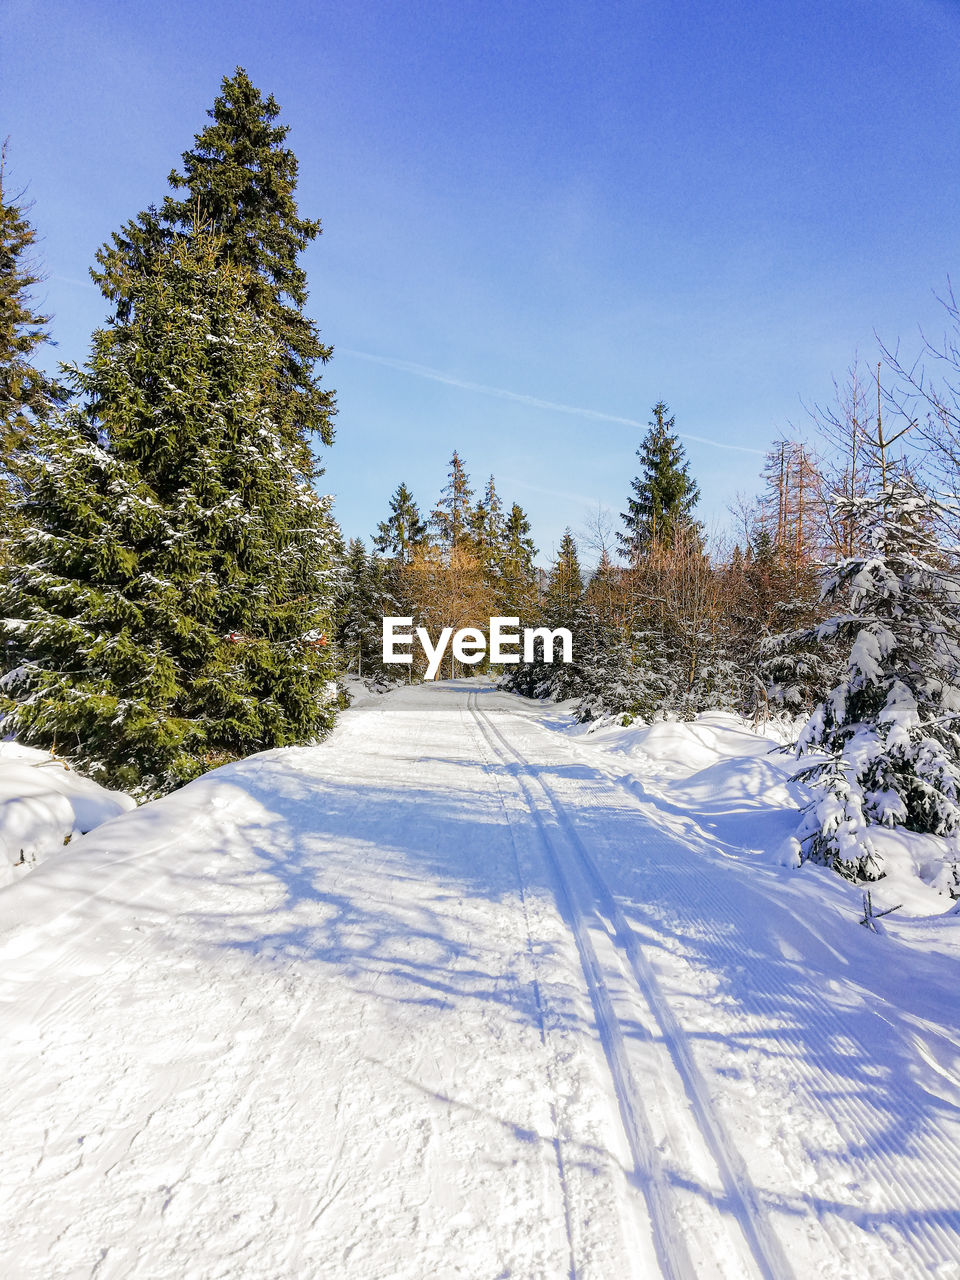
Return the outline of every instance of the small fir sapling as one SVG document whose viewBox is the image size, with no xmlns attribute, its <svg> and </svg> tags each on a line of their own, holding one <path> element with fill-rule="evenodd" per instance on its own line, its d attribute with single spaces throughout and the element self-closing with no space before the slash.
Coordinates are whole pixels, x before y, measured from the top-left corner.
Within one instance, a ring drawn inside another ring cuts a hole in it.
<svg viewBox="0 0 960 1280">
<path fill-rule="evenodd" d="M 960 829 L 960 580 L 951 558 L 933 536 L 939 504 L 909 479 L 896 479 L 873 495 L 846 499 L 861 531 L 863 551 L 840 560 L 826 576 L 821 599 L 835 612 L 823 622 L 784 637 L 780 652 L 809 664 L 826 651 L 826 669 L 836 664 L 840 673 L 834 687 L 817 705 L 797 740 L 797 754 L 826 756 L 809 764 L 799 774 L 816 792 L 798 832 L 803 858 L 830 866 L 850 879 L 875 879 L 883 874 L 882 858 L 870 836 L 870 826 L 899 826 L 917 832 L 953 837 Z"/>
</svg>

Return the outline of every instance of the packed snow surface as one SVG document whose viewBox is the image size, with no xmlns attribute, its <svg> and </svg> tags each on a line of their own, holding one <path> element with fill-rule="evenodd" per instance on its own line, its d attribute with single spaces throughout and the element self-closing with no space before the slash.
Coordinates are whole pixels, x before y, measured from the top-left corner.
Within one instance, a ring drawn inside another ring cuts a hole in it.
<svg viewBox="0 0 960 1280">
<path fill-rule="evenodd" d="M 0 1014 L 3 1050 L 0 1274 L 20 1278 L 126 1280 L 534 1278 L 879 1277 L 960 1276 L 960 922 L 947 899 L 924 886 L 926 913 L 895 913 L 882 936 L 859 927 L 860 893 L 823 869 L 786 867 L 769 854 L 788 828 L 792 782 L 763 740 L 729 718 L 653 728 L 630 740 L 577 733 L 563 716 L 470 680 L 399 689 L 351 710 L 321 746 L 268 752 L 210 774 L 171 796 L 109 821 L 0 893 Z"/>
</svg>

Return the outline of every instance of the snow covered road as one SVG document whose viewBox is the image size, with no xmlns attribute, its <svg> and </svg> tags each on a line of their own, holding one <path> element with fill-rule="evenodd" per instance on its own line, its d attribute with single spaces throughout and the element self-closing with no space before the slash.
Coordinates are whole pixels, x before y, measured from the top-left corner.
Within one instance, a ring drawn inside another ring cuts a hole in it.
<svg viewBox="0 0 960 1280">
<path fill-rule="evenodd" d="M 960 963 L 923 955 L 843 921 L 814 919 L 802 876 L 733 859 L 693 824 L 669 819 L 603 760 L 526 702 L 465 680 L 403 689 L 350 713 L 321 747 L 269 752 L 207 776 L 177 794 L 111 821 L 0 894 L 0 1025 L 3 1035 L 0 1274 L 23 1278 L 398 1278 L 857 1277 L 960 1276 Z"/>
</svg>

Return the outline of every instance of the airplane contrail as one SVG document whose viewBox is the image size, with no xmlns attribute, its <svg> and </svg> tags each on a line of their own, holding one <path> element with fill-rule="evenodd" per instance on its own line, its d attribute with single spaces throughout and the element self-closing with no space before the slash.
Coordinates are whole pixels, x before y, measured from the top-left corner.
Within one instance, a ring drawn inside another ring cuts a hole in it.
<svg viewBox="0 0 960 1280">
<path fill-rule="evenodd" d="M 559 403 L 533 396 L 458 378 L 438 370 L 407 361 L 338 346 L 337 353 L 364 360 L 450 386 L 538 408 L 646 430 L 648 424 L 637 420 L 592 409 Z M 750 447 L 726 443 L 691 433 L 677 432 L 680 438 L 720 449 L 764 456 L 764 451 Z"/>
<path fill-rule="evenodd" d="M 504 485 L 516 486 L 545 495 L 583 504 L 589 506 L 596 506 L 600 500 L 596 495 L 587 496 L 587 495 L 546 488 L 519 477 L 507 475 L 502 477 Z"/>
<path fill-rule="evenodd" d="M 97 289 L 97 285 L 90 279 L 83 280 L 54 273 L 49 278 L 55 281 L 70 285 L 84 288 Z"/>
</svg>

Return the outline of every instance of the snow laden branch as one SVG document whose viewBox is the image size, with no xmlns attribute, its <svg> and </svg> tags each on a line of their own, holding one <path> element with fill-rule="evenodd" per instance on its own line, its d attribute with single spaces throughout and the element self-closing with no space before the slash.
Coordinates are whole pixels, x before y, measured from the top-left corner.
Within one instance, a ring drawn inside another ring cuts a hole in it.
<svg viewBox="0 0 960 1280">
<path fill-rule="evenodd" d="M 833 688 L 819 701 L 797 740 L 797 754 L 812 761 L 797 775 L 815 790 L 798 832 L 802 858 L 831 866 L 848 878 L 872 880 L 883 875 L 883 862 L 870 835 L 870 826 L 897 827 L 954 838 L 960 827 L 960 582 L 950 554 L 939 546 L 933 533 L 939 514 L 938 503 L 905 478 L 870 496 L 844 499 L 863 534 L 864 552 L 841 559 L 826 575 L 821 602 L 837 611 L 826 620 L 770 642 L 768 655 L 779 666 L 781 702 L 813 673 L 833 672 Z"/>
</svg>

